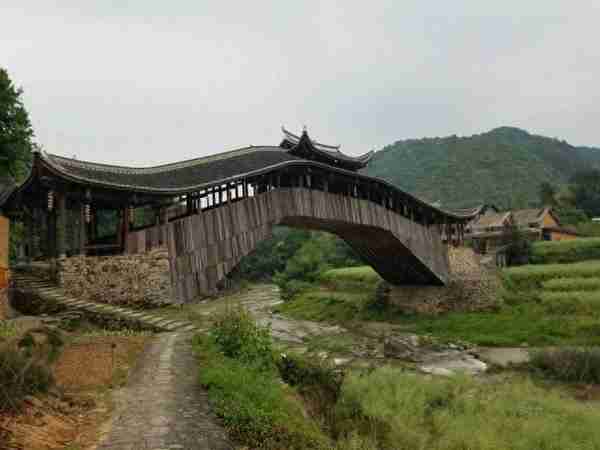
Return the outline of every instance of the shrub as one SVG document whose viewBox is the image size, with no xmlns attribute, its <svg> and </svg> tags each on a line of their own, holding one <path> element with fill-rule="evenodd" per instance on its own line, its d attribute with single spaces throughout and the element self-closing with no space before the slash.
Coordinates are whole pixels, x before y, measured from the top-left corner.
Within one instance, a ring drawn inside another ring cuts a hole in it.
<svg viewBox="0 0 600 450">
<path fill-rule="evenodd" d="M 572 382 L 600 383 L 600 349 L 596 348 L 563 348 L 554 350 L 541 350 L 532 353 L 530 364 L 550 377 L 563 381 Z"/>
<path fill-rule="evenodd" d="M 591 238 L 544 242 L 537 242 L 532 245 L 530 263 L 535 264 L 570 263 L 591 260 L 600 260 L 600 238 Z"/>
<path fill-rule="evenodd" d="M 320 281 L 337 289 L 351 289 L 360 288 L 375 289 L 376 287 L 382 280 L 379 274 L 370 266 L 360 266 L 356 267 L 349 267 L 329 270 L 324 272 L 320 277 Z"/>
<path fill-rule="evenodd" d="M 547 291 L 563 292 L 576 291 L 600 291 L 600 278 L 562 278 L 560 279 L 553 279 L 542 283 L 542 288 Z"/>
<path fill-rule="evenodd" d="M 281 378 L 287 383 L 292 386 L 298 386 L 304 389 L 313 389 L 317 388 L 320 392 L 325 392 L 332 404 L 337 400 L 341 387 L 342 375 L 336 372 L 329 361 L 318 359 L 309 359 L 299 355 L 283 354 L 277 361 L 277 365 Z"/>
<path fill-rule="evenodd" d="M 292 299 L 303 292 L 312 288 L 314 286 L 310 283 L 305 281 L 288 279 L 280 274 L 276 274 L 274 278 L 274 282 L 279 286 L 282 299 L 286 301 Z"/>
<path fill-rule="evenodd" d="M 221 352 L 227 357 L 239 360 L 244 363 L 260 366 L 266 368 L 274 366 L 273 351 L 273 347 L 271 335 L 271 331 L 269 327 L 260 327 L 254 320 L 248 311 L 242 307 L 234 308 L 227 307 L 225 311 L 216 317 L 214 322 L 214 326 L 211 333 L 215 343 Z"/>
<path fill-rule="evenodd" d="M 316 423 L 308 418 L 299 399 L 291 388 L 282 383 L 275 369 L 224 356 L 213 339 L 199 335 L 195 340 L 195 345 L 202 360 L 200 375 L 200 382 L 207 388 L 210 400 L 216 412 L 223 420 L 229 432 L 235 439 L 252 448 L 269 449 L 322 449 L 329 448 L 329 440 L 320 430 Z"/>
<path fill-rule="evenodd" d="M 24 397 L 39 392 L 45 392 L 54 383 L 52 375 L 45 362 L 27 354 L 27 352 L 20 350 L 15 344 L 4 344 L 0 349 L 0 412 L 10 410 L 14 410 L 18 409 Z"/>
</svg>

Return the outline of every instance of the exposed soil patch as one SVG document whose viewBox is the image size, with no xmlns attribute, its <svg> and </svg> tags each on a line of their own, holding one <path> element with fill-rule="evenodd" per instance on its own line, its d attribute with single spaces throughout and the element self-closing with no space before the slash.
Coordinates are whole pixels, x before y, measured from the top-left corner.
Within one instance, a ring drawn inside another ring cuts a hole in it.
<svg viewBox="0 0 600 450">
<path fill-rule="evenodd" d="M 113 384 L 122 382 L 125 375 L 135 361 L 135 357 L 142 351 L 148 339 L 147 336 L 105 336 L 101 337 L 86 337 L 76 340 L 66 347 L 54 367 L 53 371 L 58 386 L 68 391 L 76 391 L 84 389 L 99 389 L 110 388 Z"/>
<path fill-rule="evenodd" d="M 3 438 L 7 442 L 3 448 L 25 450 L 83 449 L 89 447 L 97 441 L 97 433 L 98 425 L 109 419 L 112 408 L 109 395 L 111 387 L 122 384 L 126 379 L 128 371 L 144 348 L 149 336 L 85 336 L 74 339 L 68 343 L 54 365 L 53 371 L 57 387 L 44 397 L 29 397 L 19 413 L 0 415 L 0 444 Z"/>
</svg>

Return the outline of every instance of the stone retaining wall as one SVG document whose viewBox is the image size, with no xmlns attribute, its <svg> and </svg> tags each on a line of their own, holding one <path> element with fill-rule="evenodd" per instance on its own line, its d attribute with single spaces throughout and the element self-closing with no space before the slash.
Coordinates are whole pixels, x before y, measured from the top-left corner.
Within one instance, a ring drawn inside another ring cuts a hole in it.
<svg viewBox="0 0 600 450">
<path fill-rule="evenodd" d="M 492 310 L 498 308 L 500 301 L 498 297 L 500 282 L 496 272 L 481 265 L 478 256 L 472 249 L 463 247 L 449 249 L 449 257 L 451 273 L 449 283 L 445 286 L 394 286 L 386 284 L 380 287 L 378 294 L 383 301 L 396 306 L 407 313 L 414 313 L 437 314 L 452 311 L 471 311 Z"/>
<path fill-rule="evenodd" d="M 142 307 L 156 306 L 172 302 L 168 254 L 166 248 L 157 248 L 145 253 L 130 255 L 103 256 L 99 257 L 83 256 L 74 256 L 60 261 L 57 273 L 57 281 L 68 296 L 90 301 L 108 304 Z"/>
</svg>

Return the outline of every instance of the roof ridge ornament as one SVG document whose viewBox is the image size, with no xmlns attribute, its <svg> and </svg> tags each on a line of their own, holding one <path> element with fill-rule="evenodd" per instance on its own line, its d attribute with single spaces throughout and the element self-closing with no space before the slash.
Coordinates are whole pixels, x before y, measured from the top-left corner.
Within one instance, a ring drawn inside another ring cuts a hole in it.
<svg viewBox="0 0 600 450">
<path fill-rule="evenodd" d="M 341 152 L 339 145 L 335 146 L 320 143 L 310 138 L 308 134 L 306 125 L 304 125 L 303 130 L 300 136 L 293 134 L 282 126 L 283 138 L 280 146 L 289 152 L 305 159 L 320 161 L 326 164 L 346 169 L 355 171 L 366 166 L 375 152 L 371 151 L 357 157 L 347 155 Z"/>
</svg>

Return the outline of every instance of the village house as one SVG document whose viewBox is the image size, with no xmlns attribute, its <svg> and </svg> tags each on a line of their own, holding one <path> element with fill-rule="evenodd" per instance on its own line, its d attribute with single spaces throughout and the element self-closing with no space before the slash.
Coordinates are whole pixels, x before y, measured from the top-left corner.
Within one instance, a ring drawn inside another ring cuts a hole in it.
<svg viewBox="0 0 600 450">
<path fill-rule="evenodd" d="M 550 207 L 526 209 L 499 212 L 494 208 L 489 208 L 481 215 L 468 224 L 465 237 L 471 241 L 474 249 L 479 253 L 483 254 L 500 249 L 507 244 L 508 233 L 515 227 L 533 241 L 551 241 L 573 239 L 577 237 L 577 233 L 569 228 L 561 225 L 557 216 Z"/>
</svg>

